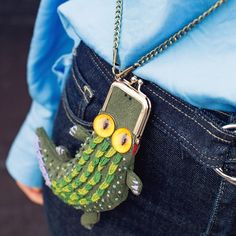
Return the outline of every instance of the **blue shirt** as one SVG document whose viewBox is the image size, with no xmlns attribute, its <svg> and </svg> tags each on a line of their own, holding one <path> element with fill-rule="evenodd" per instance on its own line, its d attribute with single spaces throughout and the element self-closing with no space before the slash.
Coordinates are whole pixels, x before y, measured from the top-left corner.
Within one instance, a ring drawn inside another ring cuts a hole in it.
<svg viewBox="0 0 236 236">
<path fill-rule="evenodd" d="M 42 126 L 51 134 L 53 121 L 59 102 L 61 92 L 71 64 L 72 48 L 77 46 L 81 39 L 93 49 L 108 62 L 112 62 L 113 31 L 114 25 L 115 1 L 107 0 L 100 1 L 74 0 L 67 1 L 63 0 L 42 0 L 40 6 L 28 58 L 27 75 L 29 91 L 33 101 L 29 112 L 10 150 L 7 162 L 8 171 L 15 179 L 29 186 L 40 187 L 42 180 L 35 154 L 35 145 L 36 140 L 34 132 L 37 127 Z M 134 71 L 135 74 L 147 80 L 153 81 L 171 93 L 198 107 L 228 111 L 236 111 L 236 95 L 234 86 L 236 77 L 235 63 L 236 57 L 236 1 L 229 0 L 178 42 L 148 63 Z M 130 0 L 124 2 L 121 35 L 119 50 L 119 56 L 122 70 L 135 62 L 143 55 L 165 40 L 214 4 L 217 0 L 199 1 L 191 0 L 187 1 L 177 0 Z"/>
</svg>

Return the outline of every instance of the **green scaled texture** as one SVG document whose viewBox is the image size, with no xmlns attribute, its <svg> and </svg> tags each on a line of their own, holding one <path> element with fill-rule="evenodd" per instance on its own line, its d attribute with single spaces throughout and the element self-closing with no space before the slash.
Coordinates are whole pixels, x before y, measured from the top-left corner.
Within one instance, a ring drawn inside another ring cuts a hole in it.
<svg viewBox="0 0 236 236">
<path fill-rule="evenodd" d="M 49 138 L 44 130 L 41 128 L 36 131 L 39 139 L 39 150 L 41 166 L 41 169 L 46 182 L 55 194 L 66 203 L 78 209 L 81 209 L 86 212 L 100 212 L 113 209 L 127 198 L 128 190 L 126 183 L 127 168 L 126 163 L 123 159 L 124 155 L 119 153 L 112 147 L 110 138 L 103 138 L 95 134 L 94 132 L 88 136 L 73 159 L 69 156 L 66 158 L 61 158 L 62 154 L 66 156 L 64 152 L 59 154 L 54 144 Z"/>
<path fill-rule="evenodd" d="M 133 131 L 142 111 L 142 106 L 140 102 L 134 98 L 126 95 L 127 88 L 123 90 L 117 85 L 111 86 L 112 92 L 108 94 L 109 100 L 106 106 L 106 110 L 101 110 L 98 115 L 109 115 L 114 124 L 114 129 L 112 134 L 108 137 L 96 131 L 90 132 L 82 126 L 78 124 L 72 127 L 69 132 L 75 139 L 82 141 L 82 144 L 76 154 L 73 158 L 64 146 L 57 147 L 47 135 L 43 128 L 36 129 L 38 140 L 38 157 L 41 170 L 46 183 L 52 190 L 54 194 L 66 203 L 77 209 L 81 209 L 84 213 L 81 218 L 81 224 L 89 229 L 100 220 L 100 212 L 111 210 L 127 199 L 129 188 L 135 196 L 140 194 L 142 189 L 142 184 L 140 178 L 133 172 L 134 166 L 134 154 L 133 150 L 137 150 L 137 143 L 135 144 L 136 137 Z M 111 140 L 115 143 L 114 139 L 116 131 L 126 128 L 130 133 L 130 146 L 124 154 L 118 147 L 125 144 L 128 136 L 119 136 L 121 139 L 117 142 L 118 146 L 113 147 Z M 109 127 L 106 119 L 101 120 L 105 123 L 101 123 L 104 130 Z M 113 84 L 119 83 L 115 81 Z M 115 151 L 118 150 L 123 153 Z"/>
</svg>

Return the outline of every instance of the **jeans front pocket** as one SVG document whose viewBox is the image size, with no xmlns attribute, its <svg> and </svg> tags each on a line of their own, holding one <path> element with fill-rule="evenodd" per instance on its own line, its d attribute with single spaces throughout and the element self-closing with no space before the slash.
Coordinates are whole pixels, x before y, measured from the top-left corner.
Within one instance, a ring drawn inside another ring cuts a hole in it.
<svg viewBox="0 0 236 236">
<path fill-rule="evenodd" d="M 94 92 L 91 87 L 84 78 L 77 67 L 73 64 L 69 76 L 66 83 L 62 98 L 62 103 L 65 110 L 70 119 L 74 120 L 74 122 L 78 123 L 86 127 L 91 127 L 91 120 L 86 120 L 85 117 L 85 113 L 87 108 L 93 101 L 94 96 Z"/>
<path fill-rule="evenodd" d="M 54 122 L 53 135 L 53 140 L 57 146 L 61 145 L 66 147 L 69 151 L 72 157 L 79 148 L 82 142 L 76 139 L 70 135 L 70 129 L 75 125 L 80 125 L 89 130 L 92 130 L 92 121 L 84 119 L 85 113 L 88 106 L 96 106 L 97 108 L 96 112 L 100 111 L 99 110 L 99 106 L 91 103 L 95 103 L 94 92 L 90 86 L 83 77 L 73 64 L 67 79 L 62 95 L 61 100 L 56 117 Z"/>
</svg>

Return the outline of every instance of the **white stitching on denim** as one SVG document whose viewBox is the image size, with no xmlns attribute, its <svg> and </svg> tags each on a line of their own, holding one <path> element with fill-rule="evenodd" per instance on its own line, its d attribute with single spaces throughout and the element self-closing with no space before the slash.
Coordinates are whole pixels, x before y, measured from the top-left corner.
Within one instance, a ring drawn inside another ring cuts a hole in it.
<svg viewBox="0 0 236 236">
<path fill-rule="evenodd" d="M 77 124 L 77 123 L 82 125 L 85 126 L 90 126 L 89 122 L 90 123 L 92 124 L 92 122 L 84 121 L 79 118 L 75 117 L 77 116 L 73 114 L 72 112 L 73 116 L 69 114 L 69 110 L 67 109 L 70 109 L 68 105 L 67 107 L 66 100 L 66 90 L 64 90 L 63 93 L 62 98 L 62 102 L 63 110 L 64 110 L 67 117 L 73 124 Z"/>
<path fill-rule="evenodd" d="M 72 124 L 76 125 L 77 123 L 72 119 L 68 113 L 65 103 L 64 99 L 62 97 L 62 103 L 63 109 L 65 112 L 66 117 L 67 117 Z"/>
<path fill-rule="evenodd" d="M 191 111 L 192 112 L 193 112 L 195 111 L 191 108 L 187 106 L 182 102 L 180 101 L 182 100 L 178 100 L 170 94 L 165 91 L 154 83 L 152 83 L 156 88 L 160 90 L 169 97 L 175 101 L 179 103 L 187 109 Z M 235 138 L 235 136 L 231 134 L 227 133 L 222 130 L 221 130 L 217 127 L 211 123 L 212 127 L 216 129 L 218 131 L 225 135 L 227 135 L 231 137 Z M 208 123 L 210 122 L 206 120 L 205 117 L 201 116 L 203 115 L 198 114 L 199 116 L 200 117 L 205 121 Z M 151 88 L 150 90 L 152 91 Z"/>
<path fill-rule="evenodd" d="M 85 92 L 81 87 L 76 77 L 74 69 L 72 67 L 72 77 L 76 84 L 76 85 L 83 95 L 83 96 L 86 100 L 88 104 L 90 101 L 85 93 Z M 86 85 L 84 85 L 88 87 L 87 88 L 92 90 L 93 91 L 90 87 L 91 86 Z M 91 92 L 93 97 L 94 93 Z"/>
<path fill-rule="evenodd" d="M 215 222 L 216 217 L 219 209 L 219 205 L 220 201 L 222 198 L 224 193 L 225 187 L 226 182 L 224 181 L 226 180 L 222 179 L 220 185 L 218 193 L 215 201 L 214 204 L 213 208 L 212 213 L 209 220 L 205 234 L 205 236 L 210 235 L 210 231 L 211 231 Z"/>
<path fill-rule="evenodd" d="M 217 157 L 208 157 L 204 155 L 203 154 L 198 148 L 191 143 L 186 138 L 180 134 L 173 128 L 166 123 L 166 122 L 159 118 L 160 117 L 155 116 L 158 120 L 166 126 L 173 132 L 178 136 L 184 140 L 186 142 L 194 149 L 203 157 L 204 157 L 204 159 L 212 160 L 216 160 L 220 158 Z M 227 148 L 219 148 L 218 146 L 218 149 L 223 151 L 224 150 Z"/>
<path fill-rule="evenodd" d="M 109 78 L 100 67 L 92 56 L 91 54 L 86 51 L 86 53 L 92 60 L 92 61 L 94 64 L 102 74 L 109 83 L 112 81 L 109 79 Z"/>
<path fill-rule="evenodd" d="M 217 110 L 215 112 L 219 113 L 225 116 L 227 116 L 228 119 L 230 116 L 230 115 L 225 112 Z"/>
<path fill-rule="evenodd" d="M 191 108 L 187 106 L 182 102 L 180 101 L 182 100 L 178 100 L 170 94 L 165 91 L 162 88 L 158 87 L 155 83 L 154 86 L 159 89 L 165 94 L 167 95 L 174 100 L 179 103 L 192 112 L 193 112 L 195 111 Z M 227 133 L 222 130 L 221 130 L 217 127 L 211 123 L 212 127 L 214 128 L 225 135 L 227 135 L 231 137 L 235 138 L 235 136 L 231 134 Z M 207 121 L 205 117 L 199 114 L 198 113 L 199 117 L 200 117 L 205 121 L 208 123 L 210 122 L 208 121 Z"/>
<path fill-rule="evenodd" d="M 151 92 L 157 96 L 162 100 L 174 108 L 178 111 L 183 114 L 187 117 L 192 120 L 199 125 L 202 129 L 206 130 L 208 134 L 209 134 L 213 137 L 217 139 L 222 141 L 223 142 L 227 143 L 231 143 L 231 141 L 227 140 L 224 139 L 219 137 L 214 134 L 209 130 L 206 128 L 196 120 L 188 115 L 184 112 L 169 102 L 159 95 L 154 91 L 148 87 L 146 88 L 151 91 Z"/>
<path fill-rule="evenodd" d="M 181 143 L 181 144 L 185 149 L 191 153 L 191 150 L 182 142 L 169 131 L 162 126 L 157 124 L 156 122 L 156 125 L 160 127 L 160 129 L 165 131 L 166 133 L 167 134 L 173 138 L 175 140 L 180 143 Z M 210 168 L 216 168 L 220 166 L 218 165 L 211 165 L 207 163 L 201 159 L 199 159 L 195 161 L 199 161 L 202 164 Z M 205 156 L 201 153 L 198 154 L 204 158 L 208 158 Z M 154 122 L 155 122 L 155 120 L 151 120 Z"/>
<path fill-rule="evenodd" d="M 183 141 L 185 141 L 200 154 L 203 156 L 203 154 L 201 154 L 201 153 L 198 148 L 197 148 L 191 143 L 183 136 L 178 133 L 175 129 L 170 126 L 164 121 L 157 116 L 155 114 L 156 119 L 157 119 L 166 126 L 178 136 L 183 139 L 185 140 Z M 205 157 L 210 160 L 219 159 L 216 157 L 212 157 L 214 158 Z"/>
<path fill-rule="evenodd" d="M 99 63 L 110 76 L 111 74 L 111 77 L 115 77 L 114 76 L 111 71 L 108 70 L 104 65 L 101 60 L 96 54 L 93 50 L 92 53 L 98 61 Z"/>
<path fill-rule="evenodd" d="M 225 163 L 224 168 L 223 168 L 226 173 L 230 172 L 228 171 L 233 171 L 234 173 L 235 169 L 233 168 L 232 168 L 230 164 L 232 163 Z"/>
<path fill-rule="evenodd" d="M 81 91 L 82 94 L 84 94 L 84 93 L 81 87 L 76 78 L 75 73 L 73 67 L 71 71 L 72 71 L 72 77 L 80 91 Z"/>
</svg>

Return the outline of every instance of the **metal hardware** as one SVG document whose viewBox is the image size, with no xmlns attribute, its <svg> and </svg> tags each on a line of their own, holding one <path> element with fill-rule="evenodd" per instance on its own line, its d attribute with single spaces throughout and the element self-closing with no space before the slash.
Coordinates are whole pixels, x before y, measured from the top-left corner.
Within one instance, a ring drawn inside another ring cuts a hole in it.
<svg viewBox="0 0 236 236">
<path fill-rule="evenodd" d="M 137 78 L 137 76 L 131 76 L 133 77 L 129 80 L 131 81 L 129 81 L 125 79 L 123 79 L 123 82 L 127 84 L 129 86 L 135 87 L 133 86 L 137 85 L 137 88 L 136 89 L 138 92 L 143 94 L 141 91 L 141 86 L 143 85 L 143 81 L 142 80 Z"/>
<path fill-rule="evenodd" d="M 158 46 L 142 57 L 132 66 L 126 69 L 122 72 L 117 73 L 116 65 L 118 65 L 117 61 L 119 60 L 118 55 L 118 49 L 120 38 L 121 22 L 122 16 L 123 0 L 116 0 L 115 24 L 114 27 L 113 48 L 113 66 L 112 71 L 115 76 L 116 80 L 119 77 L 123 77 L 138 67 L 141 66 L 146 63 L 154 57 L 161 53 L 184 36 L 187 33 L 203 20 L 209 15 L 222 5 L 222 4 L 226 2 L 226 0 L 219 0 L 206 11 L 202 14 L 196 18 L 187 25 L 180 30 Z"/>
<path fill-rule="evenodd" d="M 229 182 L 234 185 L 236 185 L 236 177 L 233 177 L 228 175 L 223 172 L 222 168 L 216 168 L 214 169 L 216 173 L 220 175 L 222 177 Z"/>
<path fill-rule="evenodd" d="M 115 74 L 115 78 L 119 80 L 127 75 L 139 66 L 141 65 L 137 64 L 134 64 L 134 65 L 129 67 L 122 71 L 118 73 L 115 72 L 115 68 L 113 71 L 114 76 Z"/>
<path fill-rule="evenodd" d="M 139 115 L 134 119 L 137 119 L 136 123 L 132 132 L 135 136 L 136 139 L 135 142 L 137 145 L 142 135 L 149 117 L 151 109 L 151 103 L 149 99 L 145 94 L 140 91 L 140 88 L 142 84 L 142 80 L 138 79 L 135 75 L 130 81 L 126 80 L 118 81 L 113 82 L 109 90 L 106 98 L 102 108 L 102 111 L 107 111 L 108 103 L 112 100 L 110 100 L 113 95 L 113 90 L 117 89 L 121 90 L 141 104 L 141 107 Z M 134 85 L 137 85 L 137 89 L 136 89 Z"/>
<path fill-rule="evenodd" d="M 83 89 L 84 87 L 84 93 L 87 94 L 88 94 L 89 98 L 91 99 L 93 96 L 93 94 L 90 88 L 86 85 L 84 85 Z M 87 97 L 88 96 L 86 96 L 86 97 Z"/>
<path fill-rule="evenodd" d="M 222 168 L 216 168 L 214 169 L 216 173 L 232 184 L 235 185 L 236 185 L 236 177 L 228 176 L 230 175 L 225 174 Z M 226 130 L 234 130 L 234 133 L 236 133 L 236 124 L 229 124 L 222 127 L 222 128 Z"/>
</svg>

